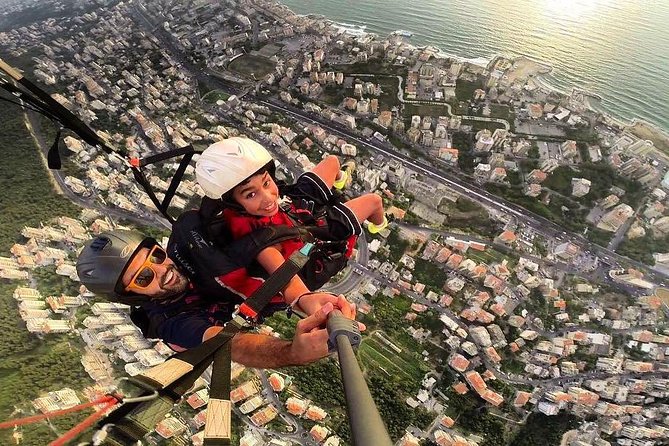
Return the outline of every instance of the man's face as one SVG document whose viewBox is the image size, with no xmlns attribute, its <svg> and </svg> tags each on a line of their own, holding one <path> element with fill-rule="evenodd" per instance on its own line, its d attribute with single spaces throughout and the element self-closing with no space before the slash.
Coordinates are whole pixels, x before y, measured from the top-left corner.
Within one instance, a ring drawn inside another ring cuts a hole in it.
<svg viewBox="0 0 669 446">
<path fill-rule="evenodd" d="M 135 255 L 131 261 L 122 278 L 122 283 L 126 291 L 144 295 L 156 300 L 163 299 L 175 296 L 185 291 L 188 284 L 188 279 L 178 271 L 175 265 L 166 255 L 161 263 L 155 263 L 151 261 L 154 256 L 148 257 L 151 252 L 151 248 L 142 248 Z"/>
<path fill-rule="evenodd" d="M 278 201 L 279 195 L 277 186 L 269 173 L 265 172 L 251 177 L 249 181 L 235 188 L 232 194 L 234 200 L 241 205 L 248 214 L 258 216 L 265 216 L 270 217 L 274 215 L 278 212 Z"/>
</svg>

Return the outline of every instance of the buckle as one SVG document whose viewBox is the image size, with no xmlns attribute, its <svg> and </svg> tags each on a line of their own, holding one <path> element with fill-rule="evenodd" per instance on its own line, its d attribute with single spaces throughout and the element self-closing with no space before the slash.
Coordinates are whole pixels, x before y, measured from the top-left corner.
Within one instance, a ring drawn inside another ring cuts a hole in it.
<svg viewBox="0 0 669 446">
<path fill-rule="evenodd" d="M 247 316 L 240 312 L 239 308 L 238 306 L 233 314 L 231 319 L 229 323 L 234 323 L 237 327 L 242 328 L 253 328 L 255 325 L 255 321 L 251 318 Z"/>
<path fill-rule="evenodd" d="M 148 384 L 141 381 L 132 377 L 121 377 L 118 381 L 119 384 L 123 383 L 127 383 L 133 385 L 135 389 L 146 392 L 151 392 L 150 394 L 146 395 L 139 394 L 135 396 L 127 397 L 122 395 L 118 398 L 122 404 L 128 403 L 132 403 L 150 401 L 157 398 L 159 395 L 157 390 Z"/>
</svg>

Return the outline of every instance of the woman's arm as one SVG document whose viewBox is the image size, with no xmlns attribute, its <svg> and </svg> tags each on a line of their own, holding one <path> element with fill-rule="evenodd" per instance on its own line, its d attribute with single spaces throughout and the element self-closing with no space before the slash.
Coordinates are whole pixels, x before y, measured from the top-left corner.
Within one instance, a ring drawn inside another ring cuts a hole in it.
<svg viewBox="0 0 669 446">
<path fill-rule="evenodd" d="M 274 247 L 268 247 L 261 251 L 257 258 L 258 261 L 269 274 L 273 274 L 285 261 L 284 257 L 278 249 Z M 298 275 L 295 275 L 284 289 L 284 296 L 287 303 L 291 304 L 302 295 L 310 291 L 306 286 Z"/>
</svg>

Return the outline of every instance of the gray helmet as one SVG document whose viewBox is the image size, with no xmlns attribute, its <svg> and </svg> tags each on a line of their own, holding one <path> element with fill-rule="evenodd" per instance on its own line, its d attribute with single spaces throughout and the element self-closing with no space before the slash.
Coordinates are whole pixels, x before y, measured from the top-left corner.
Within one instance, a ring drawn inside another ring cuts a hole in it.
<svg viewBox="0 0 669 446">
<path fill-rule="evenodd" d="M 142 248 L 158 244 L 155 239 L 143 236 L 140 232 L 124 230 L 115 230 L 108 232 L 102 233 L 86 244 L 79 255 L 76 267 L 81 283 L 94 293 L 105 297 L 112 301 L 130 305 L 138 305 L 149 301 L 148 297 L 133 293 L 125 292 L 121 283 L 121 279 L 135 253 Z"/>
</svg>

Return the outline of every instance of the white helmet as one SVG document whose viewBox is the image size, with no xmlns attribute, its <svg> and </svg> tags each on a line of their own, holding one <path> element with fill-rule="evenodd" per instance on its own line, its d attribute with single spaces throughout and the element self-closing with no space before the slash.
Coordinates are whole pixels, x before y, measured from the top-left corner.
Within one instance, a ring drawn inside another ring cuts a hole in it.
<svg viewBox="0 0 669 446">
<path fill-rule="evenodd" d="M 260 144 L 250 139 L 241 137 L 233 137 L 212 144 L 201 154 L 196 164 L 195 172 L 197 181 L 209 198 L 218 199 L 265 166 L 273 160 L 271 154 Z"/>
</svg>

